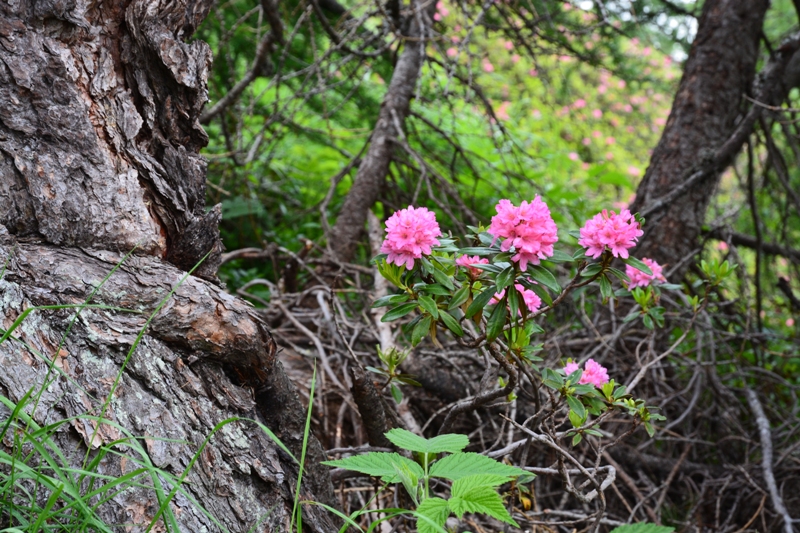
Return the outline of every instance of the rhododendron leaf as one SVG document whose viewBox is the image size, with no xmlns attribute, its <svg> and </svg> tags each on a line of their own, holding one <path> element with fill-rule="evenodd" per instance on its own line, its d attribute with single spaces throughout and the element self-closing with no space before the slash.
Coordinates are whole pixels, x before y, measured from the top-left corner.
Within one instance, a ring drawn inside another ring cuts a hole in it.
<svg viewBox="0 0 800 533">
<path fill-rule="evenodd" d="M 506 264 L 477 264 L 472 267 L 477 269 L 495 273 L 499 273 L 503 271 L 507 266 Z"/>
<path fill-rule="evenodd" d="M 629 282 L 630 280 L 628 276 L 625 273 L 618 269 L 611 267 L 607 267 L 607 271 L 614 275 L 619 279 L 624 282 Z"/>
<path fill-rule="evenodd" d="M 448 310 L 454 309 L 460 306 L 466 302 L 470 294 L 469 290 L 470 288 L 468 283 L 465 283 L 459 290 L 454 293 L 453 297 L 448 306 Z"/>
<path fill-rule="evenodd" d="M 561 286 L 550 271 L 538 265 L 529 265 L 527 270 L 531 277 L 539 283 L 545 286 L 557 294 L 561 293 Z"/>
<path fill-rule="evenodd" d="M 486 256 L 491 255 L 500 251 L 496 248 L 482 247 L 469 247 L 465 248 L 461 248 L 458 252 L 464 255 L 479 256 Z"/>
<path fill-rule="evenodd" d="M 432 321 L 432 316 L 425 316 L 415 325 L 411 336 L 411 340 L 412 346 L 416 346 L 429 331 Z"/>
<path fill-rule="evenodd" d="M 431 297 L 424 295 L 419 295 L 418 301 L 421 307 L 431 315 L 434 319 L 438 319 L 439 314 L 437 305 L 435 301 Z"/>
<path fill-rule="evenodd" d="M 382 322 L 388 322 L 393 321 L 407 315 L 413 310 L 417 308 L 417 302 L 409 302 L 400 305 L 392 309 L 385 313 L 381 319 Z"/>
<path fill-rule="evenodd" d="M 683 286 L 679 284 L 666 283 L 658 285 L 658 288 L 668 290 L 682 290 Z"/>
<path fill-rule="evenodd" d="M 483 244 L 488 247 L 492 247 L 494 241 L 496 240 L 494 236 L 485 231 L 478 234 L 478 238 L 481 242 Z M 497 252 L 497 247 L 493 249 Z M 470 255 L 476 255 L 475 253 Z"/>
<path fill-rule="evenodd" d="M 581 237 L 580 231 L 578 230 L 569 230 L 568 233 L 571 236 L 577 239 L 580 239 Z"/>
<path fill-rule="evenodd" d="M 440 284 L 423 284 L 416 290 L 429 294 L 444 296 L 449 296 L 452 292 Z"/>
<path fill-rule="evenodd" d="M 589 394 L 593 394 L 596 390 L 596 387 L 592 384 L 578 384 L 574 386 L 574 394 L 577 396 L 581 396 Z"/>
<path fill-rule="evenodd" d="M 575 260 L 579 260 L 586 259 L 587 257 L 585 253 L 585 249 L 580 248 L 572 255 L 572 259 Z"/>
<path fill-rule="evenodd" d="M 371 308 L 378 308 L 402 303 L 408 301 L 409 298 L 408 294 L 398 294 L 394 295 L 390 295 L 379 298 L 372 304 Z"/>
<path fill-rule="evenodd" d="M 469 306 L 465 315 L 468 319 L 473 317 L 477 313 L 483 310 L 489 303 L 496 293 L 495 286 L 490 286 L 477 296 Z"/>
<path fill-rule="evenodd" d="M 439 314 L 439 318 L 443 321 L 446 327 L 457 336 L 463 336 L 463 330 L 458 322 L 452 315 L 442 310 Z"/>
<path fill-rule="evenodd" d="M 581 277 L 591 277 L 597 275 L 602 270 L 602 266 L 598 263 L 594 263 L 587 266 L 581 273 Z"/>
<path fill-rule="evenodd" d="M 568 254 L 560 250 L 554 250 L 553 255 L 546 260 L 556 263 L 573 262 L 574 258 Z"/>
<path fill-rule="evenodd" d="M 511 317 L 517 317 L 520 309 L 520 295 L 518 291 L 514 290 L 509 292 L 507 299 Z"/>
<path fill-rule="evenodd" d="M 497 277 L 495 283 L 496 281 L 497 290 L 499 291 L 507 287 L 512 283 L 515 272 L 514 268 L 509 266 L 502 271 Z"/>
<path fill-rule="evenodd" d="M 547 386 L 556 390 L 561 389 L 564 385 L 564 376 L 560 374 L 549 368 L 544 368 L 542 371 L 542 375 L 543 383 Z"/>
<path fill-rule="evenodd" d="M 652 271 L 645 263 L 638 259 L 631 256 L 623 260 L 624 263 L 650 276 L 654 275 Z"/>
<path fill-rule="evenodd" d="M 652 318 L 648 315 L 643 316 L 643 323 L 645 327 L 651 330 L 655 329 L 654 328 L 654 322 Z"/>
<path fill-rule="evenodd" d="M 451 290 L 455 288 L 450 277 L 440 270 L 432 267 L 432 275 L 436 282 L 442 285 Z"/>
<path fill-rule="evenodd" d="M 602 275 L 599 280 L 600 286 L 601 295 L 604 300 L 608 299 L 608 298 L 612 297 L 613 293 L 612 286 L 610 281 L 606 275 Z"/>
<path fill-rule="evenodd" d="M 552 306 L 553 302 L 551 297 L 547 290 L 543 286 L 538 284 L 535 284 L 530 287 L 542 300 L 547 306 Z"/>
<path fill-rule="evenodd" d="M 497 338 L 497 337 L 502 330 L 506 322 L 506 317 L 507 309 L 504 301 L 502 301 L 496 305 L 487 323 L 486 334 L 488 340 L 491 341 Z"/>
<path fill-rule="evenodd" d="M 573 447 L 578 445 L 582 440 L 583 436 L 579 433 L 575 435 L 572 440 L 572 445 Z"/>
<path fill-rule="evenodd" d="M 567 402 L 570 408 L 581 420 L 585 419 L 586 415 L 586 411 L 584 406 L 579 399 L 571 395 L 566 397 Z"/>
</svg>

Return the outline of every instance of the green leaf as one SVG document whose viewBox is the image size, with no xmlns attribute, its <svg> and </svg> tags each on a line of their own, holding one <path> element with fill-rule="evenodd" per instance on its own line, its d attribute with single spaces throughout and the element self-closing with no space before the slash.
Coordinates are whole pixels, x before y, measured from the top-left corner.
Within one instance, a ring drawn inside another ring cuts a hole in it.
<svg viewBox="0 0 800 533">
<path fill-rule="evenodd" d="M 327 461 L 321 463 L 330 466 L 342 468 L 380 478 L 385 483 L 396 483 L 400 481 L 400 477 L 396 470 L 404 465 L 418 477 L 424 477 L 424 472 L 421 466 L 415 462 L 396 453 L 376 452 L 371 452 L 366 454 L 353 456 L 337 460 Z"/>
<path fill-rule="evenodd" d="M 535 265 L 529 265 L 527 270 L 533 279 L 545 286 L 557 294 L 561 292 L 561 286 L 551 272 L 541 266 Z"/>
<path fill-rule="evenodd" d="M 591 277 L 596 275 L 602 270 L 602 266 L 598 263 L 592 263 L 585 268 L 581 273 L 581 277 Z"/>
<path fill-rule="evenodd" d="M 469 443 L 469 439 L 466 435 L 454 434 L 446 434 L 440 435 L 431 439 L 426 439 L 411 432 L 400 428 L 396 428 L 389 431 L 385 434 L 390 441 L 397 446 L 406 450 L 422 453 L 440 453 L 442 452 L 455 453 L 462 451 Z"/>
<path fill-rule="evenodd" d="M 560 250 L 554 250 L 554 255 L 546 260 L 557 263 L 571 262 L 573 261 L 573 257 L 566 253 Z"/>
<path fill-rule="evenodd" d="M 472 452 L 452 454 L 437 461 L 432 465 L 429 472 L 430 476 L 447 479 L 454 481 L 471 475 L 484 474 L 504 477 L 509 479 L 529 473 L 524 470 L 505 464 L 481 454 Z"/>
<path fill-rule="evenodd" d="M 519 527 L 507 511 L 500 496 L 493 487 L 504 482 L 504 478 L 500 476 L 482 475 L 473 475 L 454 481 L 451 491 L 453 497 L 447 502 L 451 510 L 460 518 L 466 513 L 483 513 L 503 522 Z"/>
<path fill-rule="evenodd" d="M 547 386 L 554 389 L 558 390 L 564 386 L 565 380 L 565 376 L 549 368 L 543 368 L 542 371 L 542 375 L 543 383 Z"/>
<path fill-rule="evenodd" d="M 391 384 L 390 388 L 391 394 L 396 403 L 399 404 L 401 403 L 403 396 L 402 392 L 399 387 L 398 388 L 395 384 Z"/>
<path fill-rule="evenodd" d="M 381 322 L 390 322 L 398 319 L 408 314 L 417 307 L 417 302 L 409 302 L 400 305 L 392 309 L 385 313 L 381 319 Z"/>
<path fill-rule="evenodd" d="M 582 440 L 583 436 L 579 433 L 575 435 L 574 436 L 572 440 L 572 445 L 573 447 L 578 445 Z"/>
<path fill-rule="evenodd" d="M 443 311 L 439 312 L 439 318 L 443 321 L 446 327 L 457 336 L 463 336 L 463 330 L 459 323 L 450 313 Z"/>
<path fill-rule="evenodd" d="M 666 526 L 661 526 L 650 523 L 640 523 L 636 524 L 629 524 L 617 527 L 609 533 L 671 533 L 675 531 L 675 528 Z"/>
<path fill-rule="evenodd" d="M 416 346 L 429 332 L 432 321 L 432 316 L 426 316 L 416 324 L 412 332 L 411 339 L 412 346 Z"/>
<path fill-rule="evenodd" d="M 499 250 L 495 248 L 483 247 L 467 247 L 459 250 L 460 253 L 464 255 L 475 256 L 487 256 L 498 252 Z"/>
<path fill-rule="evenodd" d="M 631 256 L 631 257 L 623 260 L 624 263 L 648 275 L 652 276 L 653 274 L 652 270 L 644 263 L 640 260 Z"/>
<path fill-rule="evenodd" d="M 492 298 L 496 293 L 496 288 L 493 286 L 489 286 L 472 301 L 465 314 L 466 318 L 470 318 L 480 311 L 482 311 L 489 303 Z"/>
<path fill-rule="evenodd" d="M 432 268 L 432 274 L 436 282 L 451 290 L 455 288 L 450 277 L 446 274 L 437 268 Z"/>
<path fill-rule="evenodd" d="M 583 420 L 586 416 L 586 411 L 584 405 L 578 399 L 573 396 L 567 396 L 566 399 L 569 406 L 571 410 L 575 412 L 578 417 Z"/>
<path fill-rule="evenodd" d="M 488 321 L 487 325 L 486 336 L 489 341 L 496 339 L 506 322 L 507 309 L 504 301 L 502 301 L 496 305 Z"/>
<path fill-rule="evenodd" d="M 416 509 L 416 513 L 429 519 L 442 529 L 446 521 L 450 514 L 450 510 L 447 501 L 441 498 L 435 497 L 431 497 L 424 500 Z M 417 518 L 417 531 L 420 533 L 440 533 L 440 529 L 438 529 L 424 519 Z"/>
<path fill-rule="evenodd" d="M 448 306 L 448 310 L 454 309 L 460 306 L 466 302 L 469 297 L 470 293 L 470 287 L 468 283 L 465 283 L 454 295 Z"/>
<path fill-rule="evenodd" d="M 508 266 L 510 267 L 505 268 L 501 273 L 497 275 L 495 283 L 496 283 L 497 289 L 499 291 L 509 286 L 513 281 L 515 270 L 512 266 Z"/>
<path fill-rule="evenodd" d="M 408 301 L 409 298 L 408 294 L 403 293 L 405 294 L 388 295 L 375 300 L 371 307 L 374 308 L 378 308 L 402 303 Z"/>
<path fill-rule="evenodd" d="M 421 307 L 427 311 L 434 319 L 438 319 L 439 314 L 437 305 L 435 301 L 430 297 L 425 295 L 421 295 L 418 300 Z"/>
<path fill-rule="evenodd" d="M 613 296 L 613 291 L 611 283 L 607 276 L 604 274 L 602 274 L 599 281 L 600 285 L 601 297 L 605 300 Z"/>
<path fill-rule="evenodd" d="M 420 291 L 430 294 L 444 296 L 449 296 L 452 292 L 440 284 L 427 284 L 420 288 Z"/>
</svg>

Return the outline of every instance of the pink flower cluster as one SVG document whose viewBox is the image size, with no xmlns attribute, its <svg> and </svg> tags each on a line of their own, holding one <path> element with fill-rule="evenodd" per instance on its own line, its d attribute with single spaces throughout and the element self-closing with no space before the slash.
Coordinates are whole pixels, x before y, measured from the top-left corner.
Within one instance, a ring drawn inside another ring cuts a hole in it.
<svg viewBox="0 0 800 533">
<path fill-rule="evenodd" d="M 539 264 L 540 260 L 552 256 L 554 252 L 553 245 L 558 239 L 556 225 L 552 218 L 548 207 L 538 194 L 532 202 L 523 201 L 519 207 L 515 206 L 507 199 L 500 200 L 496 207 L 497 215 L 493 216 L 488 232 L 496 238 L 504 238 L 500 248 L 506 252 L 513 246 L 517 253 L 510 259 L 519 263 L 522 270 L 526 269 L 528 263 Z"/>
<path fill-rule="evenodd" d="M 604 210 L 586 222 L 580 233 L 579 244 L 587 248 L 586 254 L 597 259 L 603 252 L 607 246 L 615 257 L 629 258 L 628 249 L 636 245 L 637 238 L 644 234 L 639 225 L 629 210 L 625 209 L 618 214 L 613 211 Z"/>
<path fill-rule="evenodd" d="M 472 266 L 478 264 L 489 264 L 489 260 L 485 258 L 481 258 L 477 256 L 472 256 L 462 255 L 456 259 L 455 264 L 466 269 L 470 278 L 474 280 L 480 276 L 483 271 Z"/>
<path fill-rule="evenodd" d="M 588 359 L 585 364 L 583 372 L 579 381 L 579 384 L 591 384 L 600 387 L 609 382 L 609 379 L 607 369 L 592 359 Z M 565 366 L 564 371 L 567 376 L 579 369 L 579 364 L 571 362 Z"/>
<path fill-rule="evenodd" d="M 421 258 L 423 254 L 427 255 L 431 253 L 431 246 L 440 244 L 436 237 L 440 236 L 441 232 L 434 213 L 423 207 L 418 208 L 410 207 L 397 211 L 387 220 L 386 225 L 387 236 L 382 245 L 380 252 L 388 254 L 387 262 L 400 266 L 405 265 L 408 270 L 413 268 L 415 259 Z"/>
<path fill-rule="evenodd" d="M 649 267 L 653 274 L 649 275 L 629 265 L 626 265 L 626 274 L 630 280 L 629 289 L 632 289 L 638 287 L 645 287 L 656 281 L 666 282 L 666 280 L 662 273 L 663 267 L 654 260 L 647 258 L 643 258 L 642 261 L 644 263 Z"/>
<path fill-rule="evenodd" d="M 541 306 L 541 300 L 537 294 L 534 291 L 527 289 L 521 284 L 517 283 L 515 287 L 522 296 L 526 306 L 531 313 L 535 313 Z M 505 290 L 502 290 L 494 295 L 490 303 L 496 304 L 500 302 L 505 295 Z"/>
</svg>

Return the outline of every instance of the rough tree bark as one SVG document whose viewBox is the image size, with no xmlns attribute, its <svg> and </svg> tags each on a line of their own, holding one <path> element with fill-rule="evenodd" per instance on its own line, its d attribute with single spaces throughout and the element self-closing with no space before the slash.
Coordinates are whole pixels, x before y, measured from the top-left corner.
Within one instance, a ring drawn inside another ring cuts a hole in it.
<svg viewBox="0 0 800 533">
<path fill-rule="evenodd" d="M 0 284 L 0 323 L 7 329 L 23 310 L 34 305 L 82 303 L 128 250 L 137 250 L 94 296 L 93 302 L 136 309 L 144 315 L 84 310 L 61 350 L 57 349 L 71 312 L 34 312 L 15 333 L 28 346 L 53 361 L 64 372 L 46 391 L 34 417 L 41 424 L 88 412 L 97 415 L 117 374 L 124 373 L 105 415 L 144 439 L 153 464 L 179 476 L 201 443 L 218 422 L 233 416 L 255 418 L 270 427 L 299 457 L 306 414 L 276 355 L 276 344 L 252 307 L 217 287 L 216 273 L 221 247 L 218 234 L 219 208 L 204 209 L 206 165 L 198 151 L 208 140 L 198 120 L 206 99 L 206 77 L 211 54 L 204 42 L 186 42 L 209 11 L 210 0 L 10 1 L 0 3 L 0 263 L 8 265 Z M 246 531 L 260 520 L 258 531 L 287 531 L 298 466 L 252 423 L 237 422 L 216 434 L 187 478 L 186 490 L 230 531 Z M 42 385 L 49 365 L 23 344 L 9 339 L 0 346 L 0 393 L 15 401 Z M 135 488 L 118 494 L 99 511 L 109 523 L 148 524 L 157 508 L 148 490 Z M 114 428 L 102 425 L 93 443 L 91 423 L 77 419 L 56 434 L 56 442 L 79 460 L 85 450 L 120 437 Z M 317 464 L 324 452 L 312 436 L 301 498 L 332 502 L 332 489 L 327 471 Z M 183 531 L 215 531 L 219 529 L 189 501 L 179 496 L 172 505 Z M 155 318 L 126 367 L 124 358 L 147 317 L 187 271 L 208 253 L 195 278 L 190 276 Z M 309 531 L 335 531 L 326 513 L 310 507 L 304 519 Z M 110 453 L 99 467 L 103 474 L 118 476 L 136 467 Z"/>
<path fill-rule="evenodd" d="M 764 16 L 769 4 L 768 0 L 708 0 L 704 5 L 698 28 L 664 132 L 653 153 L 647 172 L 638 188 L 632 211 L 643 211 L 681 185 L 692 172 L 710 163 L 719 147 L 731 136 L 742 113 L 744 96 L 749 93 L 753 83 Z M 718 165 L 683 194 L 649 217 L 645 226 L 646 233 L 638 247 L 637 256 L 653 258 L 662 264 L 674 265 L 694 249 L 703 224 L 706 210 L 722 169 L 730 162 L 730 157 L 722 166 Z M 686 266 L 676 275 L 682 276 Z"/>
<path fill-rule="evenodd" d="M 346 197 L 330 236 L 330 247 L 341 261 L 351 261 L 361 236 L 365 230 L 368 212 L 379 198 L 387 176 L 393 153 L 397 146 L 395 140 L 398 136 L 397 126 L 402 128 L 410 107 L 410 103 L 423 65 L 425 50 L 425 28 L 430 26 L 432 14 L 435 9 L 435 2 L 423 3 L 412 1 L 405 23 L 409 30 L 404 34 L 403 48 L 393 72 L 376 124 L 371 135 L 370 145 L 359 167 L 353 184 Z"/>
</svg>

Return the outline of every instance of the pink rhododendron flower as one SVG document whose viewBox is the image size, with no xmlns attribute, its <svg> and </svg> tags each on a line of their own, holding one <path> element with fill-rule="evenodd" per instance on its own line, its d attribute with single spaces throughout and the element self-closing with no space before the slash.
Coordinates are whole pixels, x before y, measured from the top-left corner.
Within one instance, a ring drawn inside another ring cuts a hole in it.
<svg viewBox="0 0 800 533">
<path fill-rule="evenodd" d="M 724 241 L 721 241 L 717 243 L 717 249 L 724 252 L 728 250 L 729 248 L 728 244 Z"/>
<path fill-rule="evenodd" d="M 501 120 L 507 121 L 511 118 L 508 113 L 508 109 L 512 102 L 506 101 L 501 103 L 498 107 L 495 112 L 496 116 Z"/>
<path fill-rule="evenodd" d="M 400 266 L 405 265 L 408 270 L 413 268 L 415 259 L 421 258 L 423 254 L 427 255 L 431 253 L 431 246 L 440 244 L 436 237 L 440 236 L 441 232 L 434 213 L 423 207 L 418 208 L 410 207 L 397 211 L 386 221 L 386 228 L 387 236 L 382 245 L 380 251 L 388 254 L 387 262 Z"/>
<path fill-rule="evenodd" d="M 607 369 L 592 359 L 588 359 L 585 364 L 581 377 L 578 383 L 581 384 L 591 384 L 597 387 L 601 387 L 610 381 L 609 380 Z M 564 368 L 564 373 L 568 376 L 580 368 L 576 362 L 568 362 Z"/>
<path fill-rule="evenodd" d="M 456 56 L 458 53 L 458 52 L 457 48 L 453 47 L 449 47 L 446 52 L 447 56 L 452 58 Z"/>
<path fill-rule="evenodd" d="M 591 143 L 591 139 L 587 138 L 585 138 L 582 140 L 582 144 L 585 146 L 589 146 Z"/>
<path fill-rule="evenodd" d="M 595 119 L 599 119 L 601 118 L 603 114 L 601 110 L 599 109 L 595 109 L 592 111 L 592 115 Z"/>
<path fill-rule="evenodd" d="M 579 157 L 579 155 L 575 152 L 570 152 L 568 155 L 569 159 L 570 159 L 573 161 L 578 161 Z"/>
<path fill-rule="evenodd" d="M 785 323 L 787 327 L 793 327 L 795 323 L 795 320 L 792 318 L 790 318 L 786 320 Z"/>
<path fill-rule="evenodd" d="M 607 145 L 611 145 L 615 144 L 616 141 L 614 137 L 612 136 L 608 136 L 605 141 Z"/>
<path fill-rule="evenodd" d="M 628 172 L 631 176 L 635 177 L 639 175 L 642 171 L 637 167 L 633 166 L 629 166 L 628 168 Z"/>
<path fill-rule="evenodd" d="M 532 77 L 536 77 L 538 76 L 538 72 L 536 69 L 532 69 L 527 73 Z"/>
<path fill-rule="evenodd" d="M 506 50 L 511 51 L 514 47 L 513 43 L 512 42 L 507 40 L 507 41 L 504 42 L 504 46 Z"/>
<path fill-rule="evenodd" d="M 657 281 L 665 282 L 666 280 L 662 273 L 663 267 L 654 260 L 647 258 L 642 258 L 642 262 L 646 264 L 654 274 L 649 275 L 639 270 L 634 268 L 630 265 L 626 265 L 626 274 L 631 281 L 628 287 L 630 289 L 649 286 L 652 282 Z"/>
<path fill-rule="evenodd" d="M 519 262 L 522 269 L 526 269 L 529 262 L 539 265 L 540 259 L 545 259 L 553 255 L 553 244 L 558 241 L 556 225 L 551 216 L 547 206 L 538 194 L 532 202 L 523 201 L 519 207 L 515 206 L 507 199 L 500 200 L 496 207 L 497 215 L 493 216 L 488 232 L 496 239 L 503 238 L 500 250 L 507 251 L 513 246 L 517 253 L 512 257 L 512 261 Z"/>
<path fill-rule="evenodd" d="M 473 267 L 472 265 L 481 264 L 489 264 L 489 260 L 485 258 L 481 258 L 477 256 L 472 256 L 462 255 L 456 259 L 455 264 L 466 269 L 468 274 L 473 280 L 478 278 L 481 274 L 482 270 Z"/>
<path fill-rule="evenodd" d="M 535 313 L 541 306 L 541 300 L 537 294 L 533 291 L 525 288 L 522 284 L 516 283 L 515 286 L 516 290 L 520 293 L 527 308 L 531 313 Z M 495 304 L 499 303 L 505 295 L 505 289 L 493 295 L 490 303 Z"/>
<path fill-rule="evenodd" d="M 637 240 L 643 233 L 639 224 L 626 208 L 617 214 L 613 211 L 604 210 L 586 222 L 580 233 L 579 244 L 587 248 L 586 255 L 597 259 L 608 246 L 612 253 L 616 257 L 629 258 L 628 249 L 634 247 Z"/>
<path fill-rule="evenodd" d="M 521 59 L 521 56 L 518 54 L 513 54 L 511 58 L 512 63 L 514 64 L 518 63 Z"/>
<path fill-rule="evenodd" d="M 579 99 L 574 102 L 573 107 L 577 109 L 583 108 L 586 106 L 586 102 L 585 99 Z"/>
<path fill-rule="evenodd" d="M 485 72 L 490 73 L 494 71 L 494 67 L 492 63 L 487 59 L 483 59 L 482 66 Z"/>
</svg>

